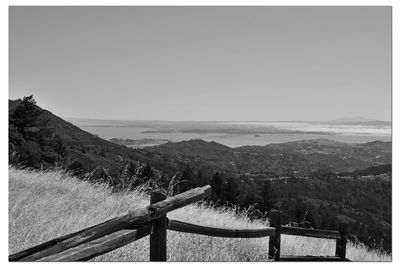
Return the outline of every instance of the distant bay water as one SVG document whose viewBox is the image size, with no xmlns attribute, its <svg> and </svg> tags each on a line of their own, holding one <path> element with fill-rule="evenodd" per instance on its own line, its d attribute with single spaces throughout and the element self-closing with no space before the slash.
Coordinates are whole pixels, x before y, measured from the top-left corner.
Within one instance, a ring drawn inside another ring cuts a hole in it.
<svg viewBox="0 0 400 267">
<path fill-rule="evenodd" d="M 202 139 L 206 141 L 214 141 L 231 147 L 235 147 L 249 145 L 265 145 L 273 143 L 281 143 L 309 139 L 317 139 L 321 138 L 350 143 L 362 143 L 374 141 L 391 141 L 391 127 L 387 126 L 344 125 L 334 125 L 313 123 L 293 122 L 213 122 L 227 128 L 231 126 L 239 127 L 242 126 L 247 129 L 261 127 L 271 127 L 277 129 L 297 131 L 294 133 L 264 133 L 250 134 L 204 133 L 191 133 L 175 131 L 161 131 L 156 121 L 157 127 L 148 127 L 136 126 L 135 123 L 92 120 L 69 119 L 67 120 L 84 130 L 107 140 L 114 138 L 118 138 L 138 140 L 148 139 L 161 140 L 167 140 L 175 142 L 193 139 Z M 147 145 L 153 145 L 150 141 Z M 179 122 L 180 127 L 183 124 Z M 138 124 L 143 126 L 143 123 Z"/>
<path fill-rule="evenodd" d="M 391 136 L 391 126 L 378 126 L 350 124 L 334 124 L 320 123 L 298 122 L 223 122 L 223 124 L 228 125 L 238 125 L 259 127 L 260 126 L 270 126 L 281 129 L 299 131 L 309 131 L 340 134 L 357 135 Z"/>
</svg>

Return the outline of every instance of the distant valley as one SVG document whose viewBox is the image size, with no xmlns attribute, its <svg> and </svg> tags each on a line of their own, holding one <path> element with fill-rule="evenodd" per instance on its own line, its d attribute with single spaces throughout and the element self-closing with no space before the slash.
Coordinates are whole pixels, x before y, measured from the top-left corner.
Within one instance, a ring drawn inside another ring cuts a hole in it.
<svg viewBox="0 0 400 267">
<path fill-rule="evenodd" d="M 161 155 L 166 155 L 179 161 L 191 165 L 195 165 L 199 167 L 206 167 L 221 171 L 225 171 L 236 174 L 246 174 L 253 177 L 257 177 L 261 178 L 281 176 L 312 176 L 319 173 L 335 173 L 347 171 L 352 171 L 369 167 L 391 163 L 391 143 L 378 141 L 360 144 L 348 144 L 326 139 L 316 139 L 291 142 L 279 144 L 272 144 L 264 146 L 247 146 L 232 148 L 213 142 L 206 142 L 202 140 L 194 140 L 163 144 L 158 146 L 144 148 L 143 150 Z"/>
</svg>

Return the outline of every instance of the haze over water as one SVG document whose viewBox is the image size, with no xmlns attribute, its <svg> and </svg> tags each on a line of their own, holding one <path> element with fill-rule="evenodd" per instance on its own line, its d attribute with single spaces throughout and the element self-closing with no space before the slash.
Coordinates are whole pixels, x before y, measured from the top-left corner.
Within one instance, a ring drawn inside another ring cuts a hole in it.
<svg viewBox="0 0 400 267">
<path fill-rule="evenodd" d="M 391 126 L 377 126 L 357 125 L 335 124 L 318 123 L 300 122 L 224 122 L 224 124 L 231 125 L 248 125 L 257 127 L 258 126 L 270 126 L 283 129 L 301 131 L 312 131 L 321 132 L 342 134 L 355 135 L 364 135 L 387 136 L 391 136 Z"/>
<path fill-rule="evenodd" d="M 149 122 L 155 126 L 145 127 L 141 126 L 144 122 L 86 120 L 74 119 L 67 119 L 72 123 L 84 130 L 108 140 L 112 138 L 118 138 L 138 140 L 149 139 L 168 141 L 176 142 L 193 139 L 201 139 L 207 141 L 214 141 L 231 147 L 235 147 L 249 145 L 265 145 L 273 143 L 281 143 L 309 139 L 319 139 L 321 138 L 350 143 L 361 143 L 375 141 L 391 141 L 391 126 L 385 126 L 347 125 L 333 125 L 318 123 L 292 122 L 212 122 L 212 124 L 222 127 L 220 132 L 211 133 L 191 132 L 183 132 L 179 130 L 170 130 L 172 126 L 178 128 L 185 124 L 185 122 L 168 122 L 169 130 L 159 130 L 164 128 L 163 122 Z M 255 133 L 246 134 L 226 133 L 222 132 L 231 128 L 233 126 L 249 130 L 255 130 L 266 126 L 276 130 L 292 130 L 297 132 Z M 155 145 L 150 140 L 147 145 Z M 202 128 L 201 124 L 196 128 Z"/>
</svg>

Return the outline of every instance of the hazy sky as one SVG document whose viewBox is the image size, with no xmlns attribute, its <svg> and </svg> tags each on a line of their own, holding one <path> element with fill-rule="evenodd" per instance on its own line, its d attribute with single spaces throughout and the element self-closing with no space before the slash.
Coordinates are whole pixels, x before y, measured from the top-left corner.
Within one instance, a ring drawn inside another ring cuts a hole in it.
<svg viewBox="0 0 400 267">
<path fill-rule="evenodd" d="M 391 120 L 391 7 L 11 7 L 9 11 L 9 96 L 12 100 L 32 93 L 40 106 L 60 116 L 107 119 L 224 120 L 327 120 L 345 116 L 360 116 L 384 120 Z"/>
</svg>

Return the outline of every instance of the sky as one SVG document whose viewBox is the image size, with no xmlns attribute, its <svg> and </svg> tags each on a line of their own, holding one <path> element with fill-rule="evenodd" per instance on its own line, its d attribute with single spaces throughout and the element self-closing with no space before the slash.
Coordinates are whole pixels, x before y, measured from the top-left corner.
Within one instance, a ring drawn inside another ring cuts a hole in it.
<svg viewBox="0 0 400 267">
<path fill-rule="evenodd" d="M 129 120 L 199 120 L 216 121 L 329 120 L 345 117 L 361 116 L 373 119 L 391 121 L 391 7 L 155 7 L 9 7 L 9 98 L 14 99 L 33 94 L 38 105 L 62 117 Z"/>
</svg>

